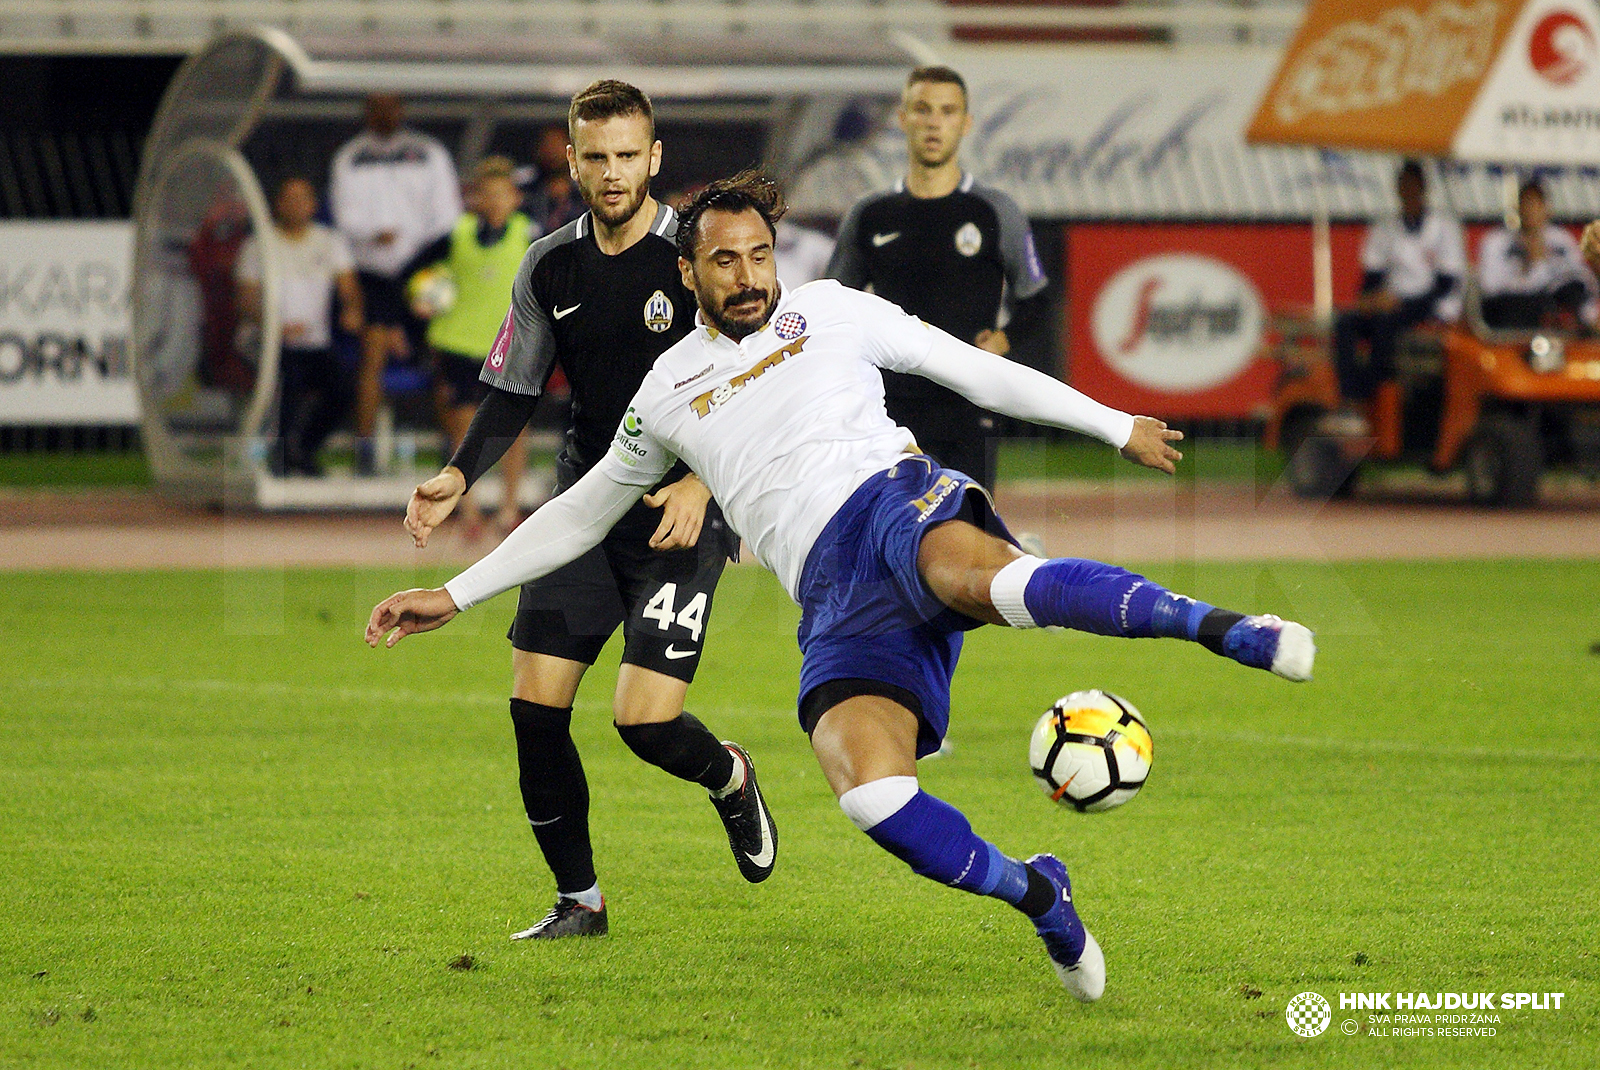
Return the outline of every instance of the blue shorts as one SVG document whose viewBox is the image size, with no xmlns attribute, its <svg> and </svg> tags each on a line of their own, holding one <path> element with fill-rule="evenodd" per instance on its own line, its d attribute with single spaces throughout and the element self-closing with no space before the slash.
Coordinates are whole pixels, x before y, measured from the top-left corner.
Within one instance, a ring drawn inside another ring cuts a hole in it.
<svg viewBox="0 0 1600 1070">
<path fill-rule="evenodd" d="M 920 705 L 917 757 L 937 751 L 948 727 L 951 681 L 962 644 L 962 633 L 983 623 L 947 608 L 929 590 L 916 569 L 922 536 L 937 524 L 964 516 L 998 537 L 1015 542 L 994 511 L 988 492 L 961 472 L 939 468 L 929 457 L 909 457 L 864 482 L 832 517 L 809 552 L 799 583 L 802 611 L 798 637 L 803 657 L 799 697 L 804 728 L 806 696 L 816 687 L 834 680 L 853 679 L 876 681 L 910 693 Z"/>
</svg>

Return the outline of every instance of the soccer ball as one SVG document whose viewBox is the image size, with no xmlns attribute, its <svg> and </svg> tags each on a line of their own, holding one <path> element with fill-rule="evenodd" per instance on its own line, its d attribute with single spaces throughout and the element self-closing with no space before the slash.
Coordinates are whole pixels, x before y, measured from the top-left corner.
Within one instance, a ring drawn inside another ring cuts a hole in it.
<svg viewBox="0 0 1600 1070">
<path fill-rule="evenodd" d="M 407 283 L 406 294 L 414 313 L 421 319 L 431 319 L 450 310 L 456 302 L 458 294 L 456 282 L 452 272 L 445 266 L 436 266 L 423 269 L 415 273 Z"/>
<path fill-rule="evenodd" d="M 1095 689 L 1075 692 L 1058 700 L 1037 722 L 1030 741 L 1030 767 L 1042 790 L 1055 801 L 1084 813 L 1111 810 L 1133 798 L 1144 784 L 1153 760 L 1153 739 L 1140 713 L 1127 701 L 1111 693 Z"/>
</svg>

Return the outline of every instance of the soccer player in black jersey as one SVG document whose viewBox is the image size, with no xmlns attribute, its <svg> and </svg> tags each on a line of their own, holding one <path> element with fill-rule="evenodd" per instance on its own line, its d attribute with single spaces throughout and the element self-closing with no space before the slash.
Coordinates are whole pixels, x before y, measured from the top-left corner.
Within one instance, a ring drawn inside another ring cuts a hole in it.
<svg viewBox="0 0 1600 1070">
<path fill-rule="evenodd" d="M 908 139 L 908 175 L 891 190 L 867 196 L 846 213 L 827 275 L 849 286 L 873 291 L 921 319 L 996 355 L 1006 356 L 1019 339 L 1036 331 L 1048 316 L 1047 280 L 1040 266 L 1026 217 L 1008 195 L 975 181 L 959 163 L 960 142 L 971 126 L 965 82 L 955 70 L 934 65 L 911 71 L 897 116 Z M 995 484 L 994 418 L 954 392 L 918 376 L 884 372 L 888 415 L 914 433 L 919 447 L 947 467 L 964 472 L 992 489 Z"/>
<path fill-rule="evenodd" d="M 722 741 L 682 707 L 702 651 L 715 585 L 738 543 L 703 484 L 680 463 L 613 528 L 600 547 L 522 590 L 509 638 L 514 646 L 512 713 L 526 814 L 557 883 L 558 899 L 549 915 L 513 939 L 604 934 L 609 923 L 592 861 L 586 776 L 569 730 L 572 704 L 583 675 L 619 624 L 626 640 L 613 706 L 617 731 L 638 757 L 707 788 L 725 825 L 740 873 L 751 883 L 766 879 L 775 863 L 776 835 L 746 751 Z M 603 457 L 632 397 L 657 356 L 693 329 L 694 297 L 682 287 L 674 242 L 676 215 L 648 192 L 661 160 L 647 95 L 627 83 L 603 79 L 575 95 L 569 111 L 568 163 L 589 212 L 530 246 L 513 283 L 511 307 L 481 373 L 489 389 L 459 449 L 441 473 L 416 488 L 405 523 L 420 548 L 471 484 L 502 454 L 525 426 L 556 363 L 562 366 L 572 390 L 572 422 L 558 464 L 558 494 Z"/>
</svg>

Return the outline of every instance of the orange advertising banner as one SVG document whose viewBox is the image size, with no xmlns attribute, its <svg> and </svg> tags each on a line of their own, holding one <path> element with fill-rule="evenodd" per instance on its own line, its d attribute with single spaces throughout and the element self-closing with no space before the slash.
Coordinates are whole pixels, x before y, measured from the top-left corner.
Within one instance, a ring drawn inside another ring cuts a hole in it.
<svg viewBox="0 0 1600 1070">
<path fill-rule="evenodd" d="M 1313 0 L 1246 134 L 1250 143 L 1294 144 L 1446 156 L 1526 0 Z"/>
</svg>

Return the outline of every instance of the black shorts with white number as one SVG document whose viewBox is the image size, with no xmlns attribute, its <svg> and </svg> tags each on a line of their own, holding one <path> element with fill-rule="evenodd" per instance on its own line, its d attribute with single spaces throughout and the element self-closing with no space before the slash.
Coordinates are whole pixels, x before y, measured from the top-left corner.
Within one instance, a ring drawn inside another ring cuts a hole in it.
<svg viewBox="0 0 1600 1070">
<path fill-rule="evenodd" d="M 737 544 L 714 502 L 709 505 L 697 547 L 664 553 L 649 549 L 648 540 L 660 518 L 660 511 L 637 507 L 615 527 L 600 545 L 554 573 L 521 587 L 517 614 L 507 635 L 516 649 L 591 664 L 619 625 L 625 628 L 622 661 L 691 682 L 699 662 L 716 587 L 729 556 L 737 552 Z"/>
</svg>

